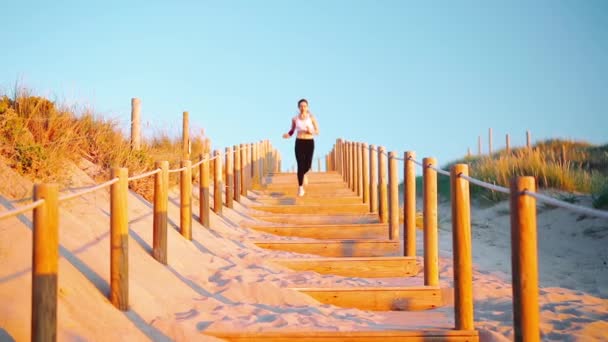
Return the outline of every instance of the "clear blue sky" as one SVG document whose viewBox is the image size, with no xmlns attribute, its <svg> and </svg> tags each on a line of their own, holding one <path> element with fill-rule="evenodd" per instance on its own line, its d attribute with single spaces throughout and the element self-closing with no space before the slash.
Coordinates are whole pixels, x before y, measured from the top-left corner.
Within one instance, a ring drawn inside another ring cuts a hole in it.
<svg viewBox="0 0 608 342">
<path fill-rule="evenodd" d="M 309 99 L 311 111 L 317 116 L 321 130 L 315 156 L 324 156 L 338 137 L 384 145 L 390 150 L 416 150 L 419 157 L 436 156 L 442 163 L 461 157 L 470 146 L 475 152 L 478 134 L 486 145 L 488 127 L 494 128 L 494 148 L 504 146 L 504 134 L 511 133 L 513 145 L 524 145 L 526 128 L 532 131 L 534 140 L 555 137 L 578 139 L 596 143 L 608 143 L 608 1 L 281 1 L 242 1 L 11 1 L 2 5 L 2 52 L 0 56 L 0 91 L 11 94 L 16 81 L 44 96 L 92 107 L 98 114 L 121 120 L 123 127 L 128 127 L 131 97 L 140 97 L 146 132 L 180 130 L 182 110 L 190 111 L 192 127 L 204 128 L 217 147 L 269 138 L 282 152 L 285 166 L 293 165 L 293 140 L 280 139 L 297 110 L 296 103 L 302 97 Z"/>
</svg>

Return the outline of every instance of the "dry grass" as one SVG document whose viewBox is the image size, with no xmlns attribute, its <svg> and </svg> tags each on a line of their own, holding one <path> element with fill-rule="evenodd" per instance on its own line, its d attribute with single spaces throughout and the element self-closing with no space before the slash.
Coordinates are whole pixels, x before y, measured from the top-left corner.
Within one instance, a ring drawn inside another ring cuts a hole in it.
<svg viewBox="0 0 608 342">
<path fill-rule="evenodd" d="M 97 116 L 90 110 L 83 110 L 78 113 L 75 109 L 58 106 L 47 99 L 31 95 L 26 91 L 20 91 L 13 99 L 5 95 L 0 97 L 0 154 L 9 161 L 9 166 L 28 178 L 36 182 L 55 182 L 63 184 L 69 176 L 64 172 L 67 162 L 77 163 L 84 158 L 99 166 L 100 173 L 92 175 L 98 181 L 107 179 L 111 168 L 117 166 L 129 168 L 129 175 L 139 174 L 154 168 L 154 160 L 169 160 L 172 168 L 179 165 L 181 152 L 181 139 L 161 135 L 144 142 L 141 150 L 131 150 L 129 141 L 121 132 L 117 123 Z M 130 187 L 148 199 L 152 199 L 153 177 L 129 183 Z M 192 156 L 198 156 L 203 150 L 202 144 L 196 140 L 192 147 Z M 176 184 L 177 178 L 172 176 L 172 182 Z"/>
</svg>

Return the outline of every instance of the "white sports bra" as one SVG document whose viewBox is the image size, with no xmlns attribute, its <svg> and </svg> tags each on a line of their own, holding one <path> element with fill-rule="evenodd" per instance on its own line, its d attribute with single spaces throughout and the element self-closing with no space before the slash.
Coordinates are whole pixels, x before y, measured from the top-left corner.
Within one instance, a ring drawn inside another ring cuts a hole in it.
<svg viewBox="0 0 608 342">
<path fill-rule="evenodd" d="M 314 126 L 311 119 L 310 115 L 305 119 L 300 119 L 298 115 L 295 118 L 295 125 L 297 133 L 303 132 L 306 133 L 310 132 L 314 132 Z"/>
</svg>

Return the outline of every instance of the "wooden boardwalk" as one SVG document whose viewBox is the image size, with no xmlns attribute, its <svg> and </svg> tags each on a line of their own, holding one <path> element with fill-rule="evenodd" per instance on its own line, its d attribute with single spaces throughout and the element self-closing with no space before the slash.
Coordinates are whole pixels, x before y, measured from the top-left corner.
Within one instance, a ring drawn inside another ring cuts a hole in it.
<svg viewBox="0 0 608 342">
<path fill-rule="evenodd" d="M 279 264 L 297 271 L 308 271 L 350 277 L 374 278 L 383 277 L 412 277 L 419 274 L 421 267 L 416 257 L 404 257 L 402 242 L 398 239 L 389 239 L 389 223 L 382 223 L 377 213 L 370 213 L 370 205 L 363 203 L 362 197 L 351 190 L 338 173 L 334 172 L 309 173 L 305 196 L 299 198 L 296 194 L 297 186 L 294 173 L 274 173 L 264 178 L 263 185 L 256 186 L 250 197 L 256 204 L 249 207 L 257 221 L 248 228 L 275 235 L 307 238 L 302 240 L 267 240 L 254 242 L 257 246 L 268 249 L 318 255 L 320 258 L 285 258 L 268 260 L 268 264 Z M 426 286 L 421 282 L 418 286 L 404 287 L 369 286 L 365 287 L 302 287 L 293 289 L 312 297 L 321 303 L 347 308 L 378 311 L 431 310 L 443 305 L 442 290 L 439 286 Z M 260 340 L 285 341 L 296 339 L 319 341 L 473 341 L 479 340 L 477 331 L 438 328 L 409 331 L 284 331 L 259 332 L 217 331 L 206 331 L 207 334 L 234 341 L 255 341 Z"/>
</svg>

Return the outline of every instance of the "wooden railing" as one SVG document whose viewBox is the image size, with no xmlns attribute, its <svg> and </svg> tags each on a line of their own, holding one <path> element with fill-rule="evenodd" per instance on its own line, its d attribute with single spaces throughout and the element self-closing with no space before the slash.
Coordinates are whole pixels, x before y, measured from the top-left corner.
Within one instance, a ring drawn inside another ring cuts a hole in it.
<svg viewBox="0 0 608 342">
<path fill-rule="evenodd" d="M 536 200 L 597 217 L 608 218 L 608 212 L 573 205 L 536 193 L 536 182 L 534 177 L 516 177 L 512 179 L 509 189 L 480 181 L 468 176 L 468 164 L 454 164 L 449 172 L 439 169 L 436 158 L 428 157 L 418 162 L 414 151 L 406 151 L 400 159 L 395 151 L 387 154 L 384 147 L 338 139 L 326 158 L 326 170 L 340 172 L 350 189 L 360 194 L 363 189 L 362 202 L 370 204 L 370 213 L 378 212 L 381 222 L 389 222 L 389 235 L 391 239 L 400 239 L 399 233 L 398 208 L 397 160 L 403 161 L 404 207 L 403 251 L 405 256 L 416 256 L 416 199 L 415 164 L 423 168 L 423 193 L 424 275 L 425 285 L 438 285 L 439 277 L 438 262 L 437 209 L 437 173 L 450 177 L 452 222 L 455 301 L 455 329 L 474 329 L 472 277 L 471 227 L 469 183 L 508 194 L 510 198 L 511 218 L 512 272 L 514 329 L 516 341 L 538 341 L 540 337 L 539 324 L 536 207 Z M 527 146 L 530 147 L 530 133 L 527 131 Z"/>
<path fill-rule="evenodd" d="M 194 164 L 188 159 L 182 160 L 180 168 L 170 170 L 168 161 L 156 161 L 156 169 L 139 175 L 128 177 L 128 168 L 112 168 L 111 179 L 80 192 L 60 195 L 57 184 L 34 184 L 33 203 L 8 211 L 0 212 L 0 219 L 11 217 L 33 210 L 32 304 L 31 336 L 33 341 L 56 341 L 57 321 L 57 289 L 59 250 L 59 211 L 61 203 L 110 186 L 110 290 L 109 299 L 114 306 L 121 310 L 128 310 L 129 304 L 128 236 L 128 182 L 154 175 L 153 218 L 153 246 L 151 254 L 161 264 L 167 264 L 167 224 L 169 173 L 180 173 L 180 233 L 187 240 L 192 240 L 192 168 L 199 167 L 199 219 L 203 226 L 210 227 L 210 164 L 213 165 L 214 192 L 213 197 L 213 211 L 218 214 L 222 214 L 222 206 L 233 207 L 233 201 L 240 201 L 241 194 L 245 194 L 255 184 L 261 184 L 264 174 L 280 171 L 280 154 L 272 146 L 268 140 L 226 148 L 224 153 L 216 149 L 212 158 L 206 153 L 201 155 L 198 162 Z M 222 167 L 222 159 L 224 159 L 226 167 Z"/>
</svg>

